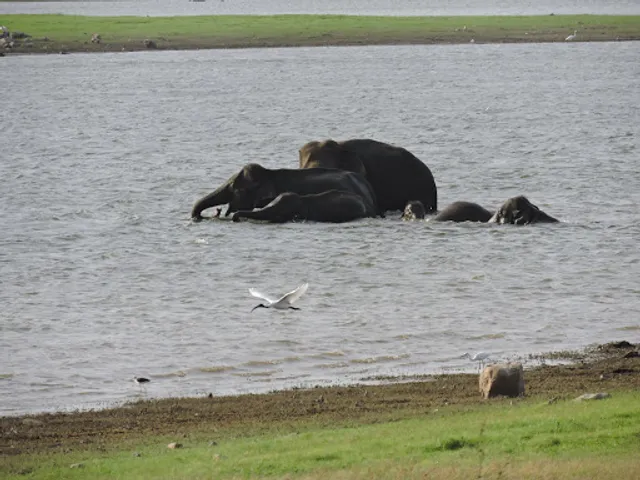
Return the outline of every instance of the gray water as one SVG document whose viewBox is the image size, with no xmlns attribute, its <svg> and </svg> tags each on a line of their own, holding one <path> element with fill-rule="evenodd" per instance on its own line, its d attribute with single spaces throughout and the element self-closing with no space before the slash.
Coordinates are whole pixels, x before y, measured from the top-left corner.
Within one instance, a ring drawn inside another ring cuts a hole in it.
<svg viewBox="0 0 640 480">
<path fill-rule="evenodd" d="M 4 57 L 3 68 L 15 80 L 2 92 L 2 160 L 0 164 L 0 414 L 103 406 L 142 397 L 236 394 L 294 387 L 373 381 L 382 377 L 474 370 L 474 363 L 459 358 L 463 352 L 485 350 L 498 360 L 616 340 L 640 341 L 640 178 L 639 163 L 640 85 L 639 42 L 604 43 L 267 49 Z M 563 223 L 525 227 L 399 221 L 399 214 L 340 225 L 302 223 L 275 225 L 213 221 L 191 224 L 188 214 L 194 201 L 223 182 L 247 161 L 271 167 L 297 167 L 297 148 L 311 139 L 369 137 L 407 147 L 430 166 L 438 183 L 440 207 L 464 198 L 494 209 L 510 196 L 524 194 Z M 305 281 L 311 284 L 297 311 L 250 310 L 257 303 L 246 290 L 251 286 L 276 295 Z M 150 376 L 152 381 L 144 391 L 130 381 L 134 375 Z"/>
<path fill-rule="evenodd" d="M 149 16 L 254 14 L 323 14 L 436 16 L 447 15 L 528 15 L 565 14 L 614 14 L 619 15 L 640 14 L 640 0 L 563 0 L 560 4 L 555 0 L 487 0 L 480 2 L 472 0 L 452 0 L 433 2 L 426 2 L 422 0 L 294 0 L 211 0 L 194 2 L 186 0 L 121 0 L 114 1 L 18 2 L 0 2 L 0 13 L 56 13 L 98 16 L 118 16 L 122 15 Z"/>
</svg>

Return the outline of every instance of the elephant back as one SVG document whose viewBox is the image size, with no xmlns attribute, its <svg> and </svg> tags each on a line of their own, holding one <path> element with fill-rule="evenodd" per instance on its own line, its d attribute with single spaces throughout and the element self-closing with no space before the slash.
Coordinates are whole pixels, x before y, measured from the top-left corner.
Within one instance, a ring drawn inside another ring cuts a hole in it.
<svg viewBox="0 0 640 480">
<path fill-rule="evenodd" d="M 465 201 L 455 201 L 437 214 L 433 219 L 435 221 L 472 222 L 488 222 L 492 217 L 492 213 L 477 203 Z"/>
<path fill-rule="evenodd" d="M 316 141 L 309 142 L 299 149 L 299 168 L 303 169 L 312 168 L 328 168 L 337 169 L 354 172 L 366 175 L 366 169 L 360 157 L 347 149 L 344 148 L 343 144 L 332 140 L 327 140 L 322 142 Z"/>
<path fill-rule="evenodd" d="M 409 151 L 404 148 L 369 139 L 352 139 L 342 143 L 343 147 L 357 157 L 364 166 L 367 178 L 372 185 L 376 193 L 380 208 L 384 210 L 396 210 L 403 211 L 409 201 L 420 200 L 428 213 L 435 212 L 437 208 L 437 189 L 434 177 L 429 167 Z"/>
</svg>

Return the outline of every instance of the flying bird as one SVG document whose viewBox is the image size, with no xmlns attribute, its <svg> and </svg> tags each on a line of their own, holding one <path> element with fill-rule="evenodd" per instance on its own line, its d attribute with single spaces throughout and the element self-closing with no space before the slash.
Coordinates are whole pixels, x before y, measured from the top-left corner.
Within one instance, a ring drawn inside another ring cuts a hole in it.
<svg viewBox="0 0 640 480">
<path fill-rule="evenodd" d="M 289 309 L 299 310 L 300 309 L 291 305 L 298 300 L 308 289 L 308 283 L 304 283 L 294 290 L 284 295 L 280 299 L 275 299 L 264 294 L 252 288 L 249 289 L 250 294 L 266 302 L 267 303 L 261 303 L 254 307 L 251 311 L 261 307 L 264 308 L 272 308 L 284 310 Z"/>
<path fill-rule="evenodd" d="M 571 41 L 575 39 L 577 35 L 577 30 L 574 30 L 574 33 L 565 38 L 565 41 Z"/>
</svg>

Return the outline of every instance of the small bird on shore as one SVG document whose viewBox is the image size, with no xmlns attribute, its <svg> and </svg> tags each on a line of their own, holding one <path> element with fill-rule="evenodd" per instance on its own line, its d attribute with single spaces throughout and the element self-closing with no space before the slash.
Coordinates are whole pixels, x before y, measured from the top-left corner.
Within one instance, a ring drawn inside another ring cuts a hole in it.
<svg viewBox="0 0 640 480">
<path fill-rule="evenodd" d="M 272 308 L 284 310 L 288 309 L 301 310 L 298 308 L 291 305 L 298 300 L 308 289 L 308 283 L 304 283 L 292 291 L 284 295 L 280 299 L 275 299 L 264 294 L 252 288 L 249 289 L 250 294 L 255 297 L 265 301 L 266 304 L 260 303 L 251 310 L 252 311 L 258 308 Z"/>
<path fill-rule="evenodd" d="M 139 385 L 145 384 L 150 382 L 150 379 L 143 377 L 136 377 L 134 376 L 133 378 L 134 382 L 138 384 Z"/>
<path fill-rule="evenodd" d="M 572 41 L 576 38 L 577 34 L 577 30 L 574 30 L 574 33 L 565 38 L 565 41 Z"/>
<path fill-rule="evenodd" d="M 484 366 L 485 360 L 489 359 L 491 354 L 490 354 L 486 352 L 478 352 L 473 355 L 467 352 L 466 352 L 460 357 L 463 358 L 467 358 L 471 360 L 472 361 L 477 361 L 479 369 L 483 366 Z"/>
</svg>

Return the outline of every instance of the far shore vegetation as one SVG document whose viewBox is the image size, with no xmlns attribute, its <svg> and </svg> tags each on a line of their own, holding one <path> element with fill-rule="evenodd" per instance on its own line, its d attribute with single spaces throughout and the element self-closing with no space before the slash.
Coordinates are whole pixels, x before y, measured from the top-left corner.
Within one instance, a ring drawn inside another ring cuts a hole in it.
<svg viewBox="0 0 640 480">
<path fill-rule="evenodd" d="M 29 34 L 30 38 L 17 40 L 10 51 L 18 53 L 49 53 L 119 51 L 132 51 L 152 48 L 161 50 L 232 48 L 319 46 L 484 43 L 558 42 L 564 42 L 567 36 L 577 31 L 574 42 L 595 41 L 627 41 L 640 39 L 640 16 L 593 15 L 485 16 L 395 17 L 340 15 L 239 15 L 152 17 L 99 17 L 50 14 L 12 14 L 0 16 L 0 23 L 13 32 L 17 31 Z"/>
</svg>

